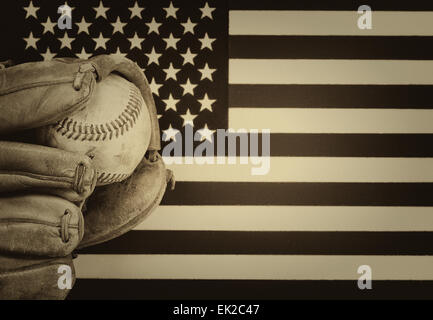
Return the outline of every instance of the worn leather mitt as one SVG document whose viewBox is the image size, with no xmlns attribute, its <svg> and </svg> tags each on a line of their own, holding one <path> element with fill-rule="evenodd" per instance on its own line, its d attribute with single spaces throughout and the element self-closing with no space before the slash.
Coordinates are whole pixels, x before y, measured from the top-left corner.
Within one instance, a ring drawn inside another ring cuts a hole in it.
<svg viewBox="0 0 433 320">
<path fill-rule="evenodd" d="M 102 55 L 87 60 L 71 59 L 57 59 L 50 61 L 26 63 L 12 67 L 8 62 L 0 65 L 0 299 L 64 299 L 76 280 L 72 259 L 73 250 L 109 240 L 126 232 L 138 224 L 160 203 L 168 182 L 174 187 L 173 174 L 166 169 L 158 152 L 160 148 L 159 128 L 154 101 L 146 78 L 137 65 L 128 59 Z M 69 115 L 86 107 L 98 84 L 113 71 L 133 83 L 139 88 L 150 114 L 151 138 L 147 153 L 132 175 L 122 182 L 95 188 L 97 173 L 92 164 L 92 160 L 84 154 L 74 153 L 36 144 L 32 130 L 41 126 L 54 125 Z"/>
</svg>

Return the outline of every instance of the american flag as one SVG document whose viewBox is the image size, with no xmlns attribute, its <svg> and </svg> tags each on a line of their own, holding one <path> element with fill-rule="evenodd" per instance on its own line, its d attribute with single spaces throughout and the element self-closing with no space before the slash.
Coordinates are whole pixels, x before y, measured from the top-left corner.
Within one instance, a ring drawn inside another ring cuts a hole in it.
<svg viewBox="0 0 433 320">
<path fill-rule="evenodd" d="M 84 58 L 103 53 L 127 56 L 142 68 L 150 82 L 156 103 L 164 146 L 190 125 L 204 137 L 215 139 L 214 129 L 271 129 L 271 171 L 265 176 L 251 176 L 249 164 L 223 165 L 171 164 L 177 179 L 176 190 L 166 194 L 161 205 L 146 221 L 124 236 L 82 251 L 76 261 L 78 279 L 71 298 L 362 298 L 433 297 L 433 60 L 433 3 L 425 1 L 368 1 L 373 11 L 372 29 L 358 29 L 359 3 L 355 1 L 263 1 L 227 0 L 117 1 L 99 0 L 66 2 L 72 9 L 72 30 L 59 30 L 57 8 L 66 1 L 22 0 L 15 19 L 22 21 L 13 50 L 15 58 L 21 62 L 68 56 Z M 357 285 L 358 266 L 371 266 L 373 290 L 360 290 Z"/>
</svg>

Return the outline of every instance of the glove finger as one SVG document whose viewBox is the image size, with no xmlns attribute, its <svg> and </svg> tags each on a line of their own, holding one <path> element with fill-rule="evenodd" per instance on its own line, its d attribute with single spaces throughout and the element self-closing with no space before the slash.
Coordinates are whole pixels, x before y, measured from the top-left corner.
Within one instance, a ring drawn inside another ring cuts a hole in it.
<svg viewBox="0 0 433 320">
<path fill-rule="evenodd" d="M 49 147 L 15 142 L 8 142 L 2 141 L 0 144 L 0 192 L 30 191 L 35 190 L 38 192 L 54 194 L 61 196 L 70 201 L 79 202 L 85 199 L 93 192 L 96 182 L 97 175 L 92 165 L 90 158 L 83 154 L 74 153 Z"/>
<path fill-rule="evenodd" d="M 50 257 L 66 256 L 74 250 L 82 239 L 84 231 L 83 218 L 81 211 L 76 205 L 64 199 L 58 197 L 46 195 L 24 195 L 20 196 L 0 197 L 0 253 L 30 255 Z"/>
<path fill-rule="evenodd" d="M 51 259 L 40 259 L 22 258 L 14 256 L 0 255 L 0 300 L 35 299 L 41 300 L 48 299 L 65 299 L 75 282 L 75 270 L 71 256 Z"/>
<path fill-rule="evenodd" d="M 95 79 L 94 69 L 90 63 L 77 61 L 72 64 L 57 60 L 25 63 L 0 70 L 0 135 L 43 126 L 60 120 L 84 106 L 91 97 L 96 80 Z"/>
</svg>

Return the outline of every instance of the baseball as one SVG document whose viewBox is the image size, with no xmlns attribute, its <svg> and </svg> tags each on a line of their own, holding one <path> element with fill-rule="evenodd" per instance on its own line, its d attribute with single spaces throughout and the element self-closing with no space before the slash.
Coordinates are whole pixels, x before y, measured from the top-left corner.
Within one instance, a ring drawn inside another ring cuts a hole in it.
<svg viewBox="0 0 433 320">
<path fill-rule="evenodd" d="M 151 129 L 150 115 L 138 88 L 134 84 L 115 74 L 111 74 L 95 86 L 95 91 L 85 108 L 77 112 L 53 125 L 40 128 L 38 134 L 38 142 L 42 144 L 73 152 L 82 152 L 92 158 L 98 174 L 97 181 L 97 186 L 119 182 L 130 176 L 142 159 L 150 143 Z"/>
</svg>

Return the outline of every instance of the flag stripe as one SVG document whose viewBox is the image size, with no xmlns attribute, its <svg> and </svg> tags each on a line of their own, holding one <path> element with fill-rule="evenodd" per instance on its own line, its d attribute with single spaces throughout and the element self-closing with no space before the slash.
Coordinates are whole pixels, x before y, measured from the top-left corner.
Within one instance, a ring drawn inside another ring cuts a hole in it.
<svg viewBox="0 0 433 320">
<path fill-rule="evenodd" d="M 232 10 L 316 10 L 325 11 L 332 10 L 357 11 L 359 6 L 367 4 L 366 2 L 357 0 L 354 1 L 340 0 L 327 1 L 317 0 L 289 1 L 285 0 L 274 0 L 266 2 L 258 0 L 229 0 L 229 9 Z M 419 0 L 415 1 L 399 0 L 388 1 L 378 0 L 370 0 L 368 3 L 374 11 L 433 11 L 433 3 L 429 0 Z"/>
<path fill-rule="evenodd" d="M 433 61 L 429 60 L 425 61 L 413 60 L 341 60 L 287 59 L 229 59 L 229 84 L 361 84 L 377 85 L 382 84 L 398 85 L 405 84 L 416 84 L 429 85 L 433 84 L 433 77 L 430 76 L 433 72 Z"/>
<path fill-rule="evenodd" d="M 229 108 L 229 127 L 236 130 L 241 129 L 251 130 L 252 129 L 269 129 L 274 133 L 411 133 L 433 133 L 433 110 L 385 109 L 366 109 L 316 108 L 312 109 L 308 108 Z"/>
<path fill-rule="evenodd" d="M 433 231 L 433 207 L 347 207 L 325 206 L 160 206 L 133 230 L 185 230 L 198 231 L 202 230 L 219 231 Z"/>
<path fill-rule="evenodd" d="M 433 183 L 279 183 L 213 182 L 178 182 L 175 190 L 167 192 L 162 201 L 162 205 L 272 205 L 276 206 L 285 205 L 348 206 L 433 206 Z"/>
<path fill-rule="evenodd" d="M 391 59 L 389 60 L 406 59 L 420 60 L 427 59 L 433 59 L 433 37 L 424 37 L 420 36 L 404 37 L 399 36 L 391 37 L 369 36 L 276 36 L 238 35 L 240 36 L 229 36 L 229 57 L 240 59 Z"/>
<path fill-rule="evenodd" d="M 425 85 L 280 85 L 244 84 L 233 84 L 229 86 L 229 99 L 230 107 L 269 108 L 386 108 L 429 109 L 433 108 L 433 86 Z"/>
<path fill-rule="evenodd" d="M 411 280 L 399 281 L 374 280 L 373 285 L 374 290 L 359 290 L 356 281 L 350 280 L 181 280 L 147 279 L 77 279 L 76 283 L 68 298 L 69 300 L 82 299 L 148 299 L 175 300 L 196 299 L 200 300 L 209 299 L 227 300 L 234 299 L 353 299 L 433 299 L 433 281 L 415 281 Z M 266 309 L 266 315 L 272 313 L 273 309 Z"/>
<path fill-rule="evenodd" d="M 133 231 L 104 243 L 77 251 L 83 254 L 194 254 L 219 255 L 231 254 L 242 255 L 433 255 L 433 232 L 364 232 L 340 231 L 336 232 L 314 231 L 227 231 L 162 231 L 146 230 L 144 231 Z"/>
<path fill-rule="evenodd" d="M 433 182 L 433 158 L 373 158 L 319 157 L 249 157 L 232 157 L 222 158 L 225 162 L 219 163 L 212 157 L 196 157 L 193 164 L 185 164 L 186 158 L 164 158 L 167 167 L 176 173 L 176 181 L 205 181 L 212 182 L 216 181 L 231 182 Z M 207 158 L 213 160 L 215 164 L 202 164 L 198 162 Z M 175 164 L 176 159 L 184 162 L 180 164 Z M 228 163 L 232 158 L 234 163 Z M 260 171 L 255 174 L 255 170 Z"/>
<path fill-rule="evenodd" d="M 367 34 L 373 36 L 429 36 L 433 35 L 433 12 L 399 12 L 395 11 L 389 12 L 373 12 L 372 29 L 361 29 L 357 26 L 360 15 L 357 10 L 351 11 L 268 11 L 257 10 L 245 11 L 233 10 L 229 12 L 229 35 L 323 35 L 327 36 L 332 35 L 357 35 L 364 36 Z"/>
<path fill-rule="evenodd" d="M 275 157 L 285 157 L 289 156 L 308 157 L 380 157 L 433 157 L 433 134 L 319 134 L 298 134 L 270 133 L 270 156 Z M 246 150 L 240 147 L 239 140 L 247 138 L 249 142 L 252 137 L 249 133 L 235 134 L 239 137 L 231 141 L 236 141 L 235 152 L 231 151 L 230 156 L 247 156 L 252 155 L 250 148 Z M 223 151 L 217 154 L 221 156 L 229 156 L 229 151 L 230 139 L 225 137 L 224 142 L 225 147 Z M 262 156 L 262 142 L 263 138 L 262 134 L 258 134 L 258 155 Z M 182 156 L 186 156 L 186 147 L 187 141 L 182 141 Z M 203 142 L 194 140 L 193 147 L 194 151 Z M 218 145 L 219 140 L 217 135 L 214 135 L 214 145 Z M 163 143 L 163 147 L 171 142 L 171 141 Z M 228 132 L 228 136 L 233 135 Z"/>
<path fill-rule="evenodd" d="M 241 279 L 286 280 L 356 280 L 360 276 L 357 272 L 359 266 L 367 264 L 373 269 L 375 280 L 433 280 L 433 256 L 305 256 L 276 255 L 272 256 L 248 255 L 126 255 L 87 255 L 81 254 L 74 261 L 78 278 L 155 279 Z"/>
</svg>

